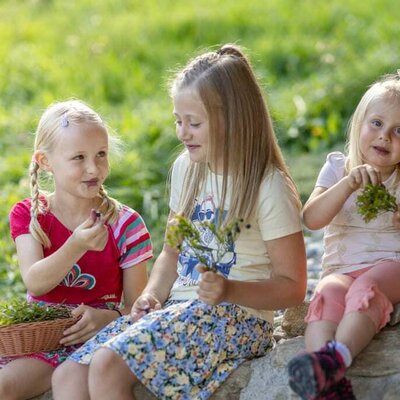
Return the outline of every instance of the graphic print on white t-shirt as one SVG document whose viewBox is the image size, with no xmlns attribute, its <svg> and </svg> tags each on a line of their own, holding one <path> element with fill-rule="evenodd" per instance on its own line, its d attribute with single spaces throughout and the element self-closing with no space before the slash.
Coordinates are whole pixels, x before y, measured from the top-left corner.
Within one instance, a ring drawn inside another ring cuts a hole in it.
<svg viewBox="0 0 400 400">
<path fill-rule="evenodd" d="M 217 240 L 211 230 L 200 225 L 200 223 L 206 222 L 210 222 L 217 225 L 220 219 L 220 211 L 215 205 L 212 196 L 206 196 L 201 202 L 197 204 L 191 218 L 192 223 L 197 227 L 200 233 L 201 242 L 211 253 L 207 258 L 212 262 L 212 258 L 211 254 L 216 258 L 217 248 Z M 178 271 L 179 277 L 176 284 L 186 286 L 198 284 L 199 273 L 195 268 L 199 261 L 186 241 L 182 242 L 182 249 L 178 259 Z M 234 243 L 233 241 L 226 243 L 227 251 L 222 259 L 217 264 L 217 269 L 223 276 L 228 277 L 232 266 L 236 263 L 236 255 Z M 226 211 L 223 211 L 222 219 L 226 216 Z M 207 256 L 207 252 L 204 253 Z"/>
</svg>

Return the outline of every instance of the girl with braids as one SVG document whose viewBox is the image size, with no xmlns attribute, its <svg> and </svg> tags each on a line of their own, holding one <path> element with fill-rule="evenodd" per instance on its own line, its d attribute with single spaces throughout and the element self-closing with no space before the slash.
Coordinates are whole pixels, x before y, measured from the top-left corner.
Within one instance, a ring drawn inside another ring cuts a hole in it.
<svg viewBox="0 0 400 400">
<path fill-rule="evenodd" d="M 324 255 L 322 261 L 323 272 L 322 278 L 317 286 L 306 317 L 307 326 L 305 337 L 307 351 L 294 357 L 288 365 L 290 387 L 303 399 L 355 400 L 350 380 L 344 376 L 353 359 L 370 343 L 373 338 L 389 321 L 393 305 L 400 302 L 400 212 L 383 212 L 367 223 L 357 212 L 356 198 L 367 184 L 379 185 L 383 184 L 400 203 L 400 73 L 384 76 L 368 88 L 359 103 L 349 124 L 347 154 L 336 152 L 330 153 L 318 177 L 316 185 L 304 207 L 304 224 L 311 229 L 324 229 Z"/>
<path fill-rule="evenodd" d="M 53 370 L 84 342 L 113 320 L 130 311 L 132 305 L 147 283 L 146 262 L 152 255 L 152 248 L 148 231 L 142 219 L 138 213 L 108 196 L 103 184 L 109 173 L 109 147 L 116 139 L 109 135 L 106 125 L 97 113 L 80 101 L 73 100 L 53 104 L 44 113 L 37 128 L 33 155 L 30 168 L 31 184 L 31 197 L 16 204 L 10 214 L 11 235 L 15 242 L 21 275 L 28 292 L 28 301 L 71 305 L 73 315 L 79 319 L 73 326 L 65 330 L 61 350 L 3 360 L 6 365 L 0 372 L 0 399 L 27 399 L 47 391 L 51 385 L 51 377 Z M 46 193 L 40 189 L 40 178 L 43 173 L 52 177 L 54 184 L 54 192 Z"/>
<path fill-rule="evenodd" d="M 230 240 L 230 256 L 217 272 L 208 271 L 183 244 L 180 252 L 166 244 L 156 261 L 146 288 L 133 305 L 130 326 L 125 317 L 108 326 L 76 352 L 54 373 L 53 386 L 55 399 L 132 399 L 132 386 L 140 381 L 160 399 L 207 399 L 239 364 L 248 359 L 266 354 L 273 345 L 273 311 L 300 303 L 304 298 L 306 286 L 306 257 L 300 219 L 300 203 L 294 184 L 290 178 L 275 137 L 270 116 L 259 85 L 247 58 L 239 47 L 227 44 L 215 52 L 208 52 L 194 59 L 176 77 L 171 87 L 177 136 L 185 148 L 172 168 L 169 224 L 174 224 L 174 215 L 182 215 L 192 220 L 193 224 L 206 220 L 219 225 L 241 218 L 248 229 L 242 229 L 235 241 Z M 205 247 L 216 245 L 211 231 L 201 237 Z"/>
</svg>

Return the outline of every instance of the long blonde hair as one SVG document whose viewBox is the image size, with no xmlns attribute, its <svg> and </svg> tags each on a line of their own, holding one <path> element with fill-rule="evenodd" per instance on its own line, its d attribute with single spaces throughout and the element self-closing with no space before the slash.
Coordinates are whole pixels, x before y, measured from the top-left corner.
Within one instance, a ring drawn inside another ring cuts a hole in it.
<svg viewBox="0 0 400 400">
<path fill-rule="evenodd" d="M 258 199 L 261 183 L 268 173 L 275 169 L 280 170 L 286 178 L 293 200 L 300 210 L 301 205 L 295 185 L 290 176 L 277 141 L 269 111 L 251 65 L 239 46 L 227 44 L 216 51 L 208 52 L 193 59 L 175 78 L 171 85 L 170 93 L 173 98 L 182 90 L 190 90 L 198 95 L 204 106 L 209 118 L 209 140 L 212 160 L 216 161 L 218 152 L 222 151 L 223 178 L 222 183 L 220 208 L 224 209 L 228 188 L 228 174 L 231 180 L 230 207 L 224 223 L 228 223 L 234 218 L 240 217 L 247 221 L 253 216 Z M 194 202 L 208 173 L 207 162 L 203 163 L 190 162 L 185 178 L 184 190 L 181 196 L 181 213 L 189 217 L 194 208 Z"/>
<path fill-rule="evenodd" d="M 46 109 L 41 118 L 35 133 L 34 153 L 38 151 L 45 153 L 51 152 L 54 148 L 57 138 L 61 131 L 71 124 L 75 125 L 84 124 L 99 126 L 108 133 L 109 143 L 117 147 L 118 145 L 118 139 L 110 134 L 105 124 L 99 115 L 86 104 L 79 100 L 67 100 L 69 101 L 58 102 L 51 105 Z M 46 248 L 50 247 L 51 243 L 47 235 L 43 230 L 38 220 L 38 216 L 47 212 L 49 208 L 48 193 L 41 189 L 41 178 L 44 178 L 39 166 L 35 159 L 32 159 L 29 170 L 30 177 L 31 199 L 31 219 L 29 227 L 30 232 L 34 238 L 40 242 Z M 103 215 L 106 222 L 112 222 L 116 220 L 121 206 L 119 202 L 108 195 L 106 190 L 102 184 L 98 194 L 102 200 L 99 210 Z"/>
<path fill-rule="evenodd" d="M 382 77 L 371 85 L 362 97 L 353 114 L 349 122 L 347 133 L 346 153 L 348 155 L 346 167 L 347 173 L 353 168 L 364 163 L 365 161 L 361 152 L 360 139 L 361 128 L 369 107 L 371 103 L 377 100 L 386 99 L 390 101 L 396 101 L 400 108 L 400 70 L 395 74 L 387 74 Z"/>
</svg>

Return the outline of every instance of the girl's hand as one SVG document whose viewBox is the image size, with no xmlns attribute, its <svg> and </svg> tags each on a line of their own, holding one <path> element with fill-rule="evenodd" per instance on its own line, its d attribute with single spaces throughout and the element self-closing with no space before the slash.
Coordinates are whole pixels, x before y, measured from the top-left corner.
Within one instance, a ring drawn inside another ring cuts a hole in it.
<svg viewBox="0 0 400 400">
<path fill-rule="evenodd" d="M 381 184 L 381 176 L 380 172 L 368 164 L 364 164 L 353 168 L 347 176 L 346 178 L 350 188 L 354 191 L 360 188 L 365 186 L 370 183 L 374 185 L 378 185 Z"/>
<path fill-rule="evenodd" d="M 78 246 L 82 247 L 86 251 L 91 250 L 98 251 L 102 251 L 107 243 L 108 235 L 108 230 L 103 221 L 102 218 L 97 216 L 95 210 L 92 210 L 91 214 L 87 220 L 85 221 L 75 229 L 72 235 L 72 238 Z"/>
<path fill-rule="evenodd" d="M 115 310 L 112 315 L 111 311 L 114 310 L 98 309 L 84 305 L 80 305 L 71 312 L 73 316 L 80 319 L 73 325 L 64 331 L 64 336 L 60 341 L 60 343 L 66 346 L 82 343 L 94 336 L 99 330 L 115 319 L 116 315 Z"/>
<path fill-rule="evenodd" d="M 211 271 L 209 271 L 204 265 L 200 264 L 195 268 L 202 274 L 199 283 L 199 287 L 197 291 L 200 300 L 210 305 L 216 305 L 226 300 L 226 298 L 228 287 L 228 280 L 221 275 Z"/>
<path fill-rule="evenodd" d="M 153 295 L 149 293 L 145 293 L 138 297 L 132 307 L 131 312 L 131 317 L 133 321 L 136 321 L 148 313 L 157 310 L 161 309 L 162 305 Z"/>
<path fill-rule="evenodd" d="M 400 212 L 399 207 L 396 212 L 393 213 L 392 222 L 395 228 L 400 229 Z"/>
</svg>

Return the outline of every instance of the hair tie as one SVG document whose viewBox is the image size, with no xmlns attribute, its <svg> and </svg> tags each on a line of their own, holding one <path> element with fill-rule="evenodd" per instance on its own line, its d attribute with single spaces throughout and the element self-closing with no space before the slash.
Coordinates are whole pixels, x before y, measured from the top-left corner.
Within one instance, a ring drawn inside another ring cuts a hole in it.
<svg viewBox="0 0 400 400">
<path fill-rule="evenodd" d="M 38 164 L 36 159 L 35 154 L 32 154 L 31 161 L 31 163 L 36 164 Z"/>
<path fill-rule="evenodd" d="M 64 112 L 62 116 L 61 125 L 61 127 L 65 128 L 69 126 L 69 122 L 67 114 L 67 112 Z"/>
</svg>

